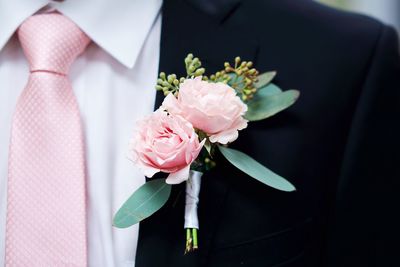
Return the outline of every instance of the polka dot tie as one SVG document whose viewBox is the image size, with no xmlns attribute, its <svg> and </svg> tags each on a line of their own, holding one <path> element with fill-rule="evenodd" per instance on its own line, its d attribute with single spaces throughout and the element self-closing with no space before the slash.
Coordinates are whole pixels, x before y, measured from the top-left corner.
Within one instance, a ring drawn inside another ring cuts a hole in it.
<svg viewBox="0 0 400 267">
<path fill-rule="evenodd" d="M 90 40 L 72 21 L 57 12 L 31 16 L 18 28 L 18 36 L 22 47 L 30 66 L 30 74 L 28 82 L 18 101 L 13 119 L 9 158 L 8 193 L 6 231 L 6 267 L 29 267 L 87 266 L 87 246 L 84 147 L 81 122 L 77 102 L 67 76 L 69 68 L 77 56 L 84 51 Z"/>
</svg>

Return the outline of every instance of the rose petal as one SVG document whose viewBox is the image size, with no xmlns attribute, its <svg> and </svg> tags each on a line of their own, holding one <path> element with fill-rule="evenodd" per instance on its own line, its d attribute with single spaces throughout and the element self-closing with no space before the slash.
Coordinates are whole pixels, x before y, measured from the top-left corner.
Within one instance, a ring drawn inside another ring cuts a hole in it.
<svg viewBox="0 0 400 267">
<path fill-rule="evenodd" d="M 248 127 L 243 117 L 247 109 L 247 107 L 237 95 L 235 90 L 226 84 L 222 83 L 215 83 L 202 80 L 200 76 L 193 79 L 186 79 L 180 86 L 178 98 L 170 97 L 165 101 L 170 110 L 176 110 L 179 106 L 179 112 L 175 112 L 190 122 L 194 127 L 203 131 L 213 138 L 215 142 L 219 141 L 225 143 L 234 141 L 238 135 L 237 131 Z"/>
<path fill-rule="evenodd" d="M 232 142 L 236 140 L 238 137 L 238 132 L 236 129 L 232 129 L 232 130 L 220 132 L 220 133 L 213 135 L 210 136 L 209 141 L 213 143 L 227 144 Z"/>
<path fill-rule="evenodd" d="M 166 180 L 166 183 L 171 184 L 179 184 L 185 181 L 189 178 L 190 165 L 187 165 L 187 166 L 180 170 L 176 172 L 172 173 L 170 173 Z"/>
<path fill-rule="evenodd" d="M 143 172 L 146 177 L 152 178 L 156 173 L 160 172 L 160 170 L 152 167 L 148 165 L 143 165 L 139 167 Z"/>
<path fill-rule="evenodd" d="M 171 93 L 165 97 L 165 98 L 161 106 L 161 108 L 165 109 L 166 110 L 170 113 L 175 114 L 179 114 L 180 112 L 179 103 L 175 96 Z"/>
</svg>

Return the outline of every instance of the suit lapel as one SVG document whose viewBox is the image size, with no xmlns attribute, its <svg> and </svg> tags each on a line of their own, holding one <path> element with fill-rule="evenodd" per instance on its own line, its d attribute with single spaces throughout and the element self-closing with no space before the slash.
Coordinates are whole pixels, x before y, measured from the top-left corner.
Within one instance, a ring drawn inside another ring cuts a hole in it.
<svg viewBox="0 0 400 267">
<path fill-rule="evenodd" d="M 222 68 L 224 61 L 231 60 L 237 55 L 250 60 L 255 59 L 257 49 L 257 43 L 250 40 L 243 42 L 242 38 L 236 35 L 235 30 L 226 30 L 225 23 L 239 4 L 239 0 L 201 1 L 189 0 L 185 1 L 181 0 L 167 1 L 163 5 L 160 61 L 159 70 L 168 73 L 175 73 L 180 77 L 186 76 L 183 61 L 188 52 L 200 57 L 209 74 Z M 207 264 L 207 257 L 211 247 L 213 238 L 218 222 L 218 216 L 223 206 L 223 201 L 228 189 L 227 174 L 223 172 L 224 167 L 220 167 L 204 175 L 200 195 L 199 217 L 200 223 L 199 242 L 200 250 L 184 256 L 185 234 L 183 225 L 185 194 L 185 184 L 174 186 L 170 198 L 165 206 L 152 216 L 141 223 L 140 228 L 136 262 L 136 267 L 167 266 L 203 266 Z M 164 97 L 162 92 L 157 92 L 155 108 L 160 106 Z"/>
</svg>

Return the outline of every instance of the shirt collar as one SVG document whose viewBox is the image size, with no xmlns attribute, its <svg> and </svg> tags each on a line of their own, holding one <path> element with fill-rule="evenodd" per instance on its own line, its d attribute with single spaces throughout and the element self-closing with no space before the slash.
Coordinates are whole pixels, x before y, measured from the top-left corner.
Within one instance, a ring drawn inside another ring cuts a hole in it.
<svg viewBox="0 0 400 267">
<path fill-rule="evenodd" d="M 144 1 L 136 0 L 83 0 L 79 1 L 73 0 L 66 0 L 62 2 L 57 2 L 46 0 L 0 0 L 0 51 L 8 40 L 23 21 L 28 17 L 47 5 L 50 5 L 60 12 L 72 20 L 99 46 L 125 66 L 131 68 L 134 66 L 143 45 L 155 21 L 161 10 L 162 0 L 148 0 Z"/>
</svg>

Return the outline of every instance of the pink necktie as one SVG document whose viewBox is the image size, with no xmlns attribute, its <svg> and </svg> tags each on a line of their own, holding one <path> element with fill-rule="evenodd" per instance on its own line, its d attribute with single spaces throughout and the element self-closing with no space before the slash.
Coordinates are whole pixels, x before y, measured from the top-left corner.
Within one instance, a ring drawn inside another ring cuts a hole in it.
<svg viewBox="0 0 400 267">
<path fill-rule="evenodd" d="M 27 85 L 18 101 L 13 119 L 9 158 L 8 195 L 6 231 L 6 266 L 21 267 L 87 266 L 86 216 L 84 147 L 80 117 L 77 102 L 67 76 L 69 68 L 77 56 L 84 51 L 90 40 L 72 21 L 57 12 L 31 16 L 19 27 L 18 36 L 30 67 L 30 75 Z"/>
</svg>

